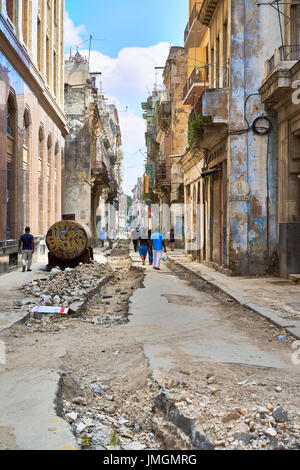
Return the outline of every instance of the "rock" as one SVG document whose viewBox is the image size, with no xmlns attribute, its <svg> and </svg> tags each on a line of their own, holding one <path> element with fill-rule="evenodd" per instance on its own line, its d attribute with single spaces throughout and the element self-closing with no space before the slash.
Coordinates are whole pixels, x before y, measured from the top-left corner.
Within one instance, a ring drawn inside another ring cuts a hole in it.
<svg viewBox="0 0 300 470">
<path fill-rule="evenodd" d="M 76 425 L 76 430 L 78 434 L 79 432 L 79 434 L 83 432 L 86 428 L 87 427 L 84 423 L 80 422 Z"/>
<path fill-rule="evenodd" d="M 250 431 L 253 432 L 256 430 L 256 423 L 254 421 L 250 421 L 249 424 Z"/>
<path fill-rule="evenodd" d="M 267 436 L 271 437 L 275 437 L 277 435 L 277 431 L 272 427 L 270 427 L 266 429 L 265 428 L 264 432 Z"/>
<path fill-rule="evenodd" d="M 87 404 L 87 400 L 85 398 L 78 396 L 79 397 L 75 397 L 72 401 L 72 403 L 77 404 L 82 406 L 86 406 Z"/>
<path fill-rule="evenodd" d="M 86 427 L 94 427 L 95 425 L 91 419 L 84 419 L 83 422 Z"/>
<path fill-rule="evenodd" d="M 282 392 L 282 388 L 279 386 L 278 385 L 275 389 L 276 392 L 278 393 Z"/>
<path fill-rule="evenodd" d="M 125 429 L 122 433 L 121 436 L 127 438 L 125 437 L 132 439 L 134 436 L 133 432 L 129 429 Z"/>
<path fill-rule="evenodd" d="M 99 384 L 99 385 L 95 387 L 91 386 L 91 392 L 94 393 L 98 394 L 102 394 L 109 389 L 109 387 L 101 384 Z"/>
<path fill-rule="evenodd" d="M 126 450 L 132 450 L 136 451 L 140 450 L 144 450 L 146 447 L 145 445 L 140 443 L 136 441 L 131 443 L 124 446 L 125 451 Z"/>
<path fill-rule="evenodd" d="M 212 395 L 216 394 L 219 390 L 217 389 L 219 388 L 214 387 L 210 387 L 209 390 Z"/>
<path fill-rule="evenodd" d="M 278 407 L 274 409 L 272 414 L 275 419 L 277 423 L 284 423 L 288 421 L 288 414 L 286 410 L 281 406 L 278 406 Z"/>
<path fill-rule="evenodd" d="M 237 433 L 235 434 L 234 435 L 234 439 L 240 441 L 245 442 L 243 443 L 249 444 L 251 440 L 254 437 L 251 434 L 247 433 Z"/>
<path fill-rule="evenodd" d="M 269 402 L 266 406 L 267 409 L 271 411 L 275 410 L 274 409 L 274 406 L 270 403 Z"/>
<path fill-rule="evenodd" d="M 240 423 L 235 426 L 234 427 L 234 433 L 237 434 L 242 434 L 247 433 L 249 432 L 249 428 L 247 424 L 245 423 Z"/>
<path fill-rule="evenodd" d="M 257 409 L 258 413 L 263 414 L 269 413 L 269 412 L 268 408 L 261 406 L 257 407 Z"/>
<path fill-rule="evenodd" d="M 65 415 L 70 419 L 71 423 L 72 422 L 76 420 L 78 416 L 78 413 L 72 412 Z"/>
<path fill-rule="evenodd" d="M 240 413 L 239 413 L 236 411 L 233 411 L 226 413 L 223 418 L 222 421 L 225 423 L 236 420 L 240 418 Z"/>
<path fill-rule="evenodd" d="M 213 376 L 211 376 L 211 377 L 207 379 L 207 383 L 210 385 L 218 383 L 217 382 L 216 378 Z"/>
</svg>

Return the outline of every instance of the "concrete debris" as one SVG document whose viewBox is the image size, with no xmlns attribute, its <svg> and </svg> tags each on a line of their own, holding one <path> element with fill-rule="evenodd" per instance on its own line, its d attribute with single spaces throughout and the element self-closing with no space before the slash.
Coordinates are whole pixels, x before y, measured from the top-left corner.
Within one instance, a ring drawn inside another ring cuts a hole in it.
<svg viewBox="0 0 300 470">
<path fill-rule="evenodd" d="M 287 411 L 281 406 L 279 406 L 275 408 L 272 414 L 275 419 L 277 423 L 284 423 L 288 421 L 288 415 Z"/>
<path fill-rule="evenodd" d="M 60 271 L 46 279 L 36 280 L 27 284 L 23 289 L 24 296 L 28 297 L 21 302 L 21 306 L 26 307 L 39 305 L 47 307 L 56 307 L 60 305 L 64 307 L 70 307 L 75 313 L 81 313 L 88 298 L 92 296 L 105 281 L 107 279 L 113 279 L 112 269 L 106 264 L 101 264 L 94 262 L 94 264 L 78 266 L 76 269 L 68 268 L 64 271 Z M 16 307 L 20 307 L 19 299 L 15 304 Z M 37 300 L 39 297 L 39 303 Z"/>
</svg>

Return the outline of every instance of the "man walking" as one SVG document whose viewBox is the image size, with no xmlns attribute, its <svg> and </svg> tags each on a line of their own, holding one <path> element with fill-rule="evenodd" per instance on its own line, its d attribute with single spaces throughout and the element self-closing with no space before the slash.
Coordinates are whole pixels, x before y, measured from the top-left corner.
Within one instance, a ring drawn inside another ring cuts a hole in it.
<svg viewBox="0 0 300 470">
<path fill-rule="evenodd" d="M 34 238 L 30 233 L 30 228 L 26 226 L 25 230 L 25 234 L 24 234 L 20 237 L 19 244 L 19 250 L 20 252 L 22 246 L 22 264 L 23 266 L 22 271 L 25 272 L 26 268 L 26 262 L 28 262 L 27 269 L 28 272 L 31 272 L 32 259 L 34 251 Z"/>
<path fill-rule="evenodd" d="M 134 251 L 137 252 L 139 246 L 139 242 L 140 234 L 138 227 L 137 227 L 131 232 L 131 236 L 133 243 L 134 247 Z"/>
<path fill-rule="evenodd" d="M 165 254 L 166 252 L 166 248 L 164 239 L 163 234 L 161 234 L 157 229 L 151 236 L 150 250 L 152 247 L 153 253 L 154 269 L 159 270 L 160 270 L 160 263 L 163 250 L 164 249 Z"/>
</svg>

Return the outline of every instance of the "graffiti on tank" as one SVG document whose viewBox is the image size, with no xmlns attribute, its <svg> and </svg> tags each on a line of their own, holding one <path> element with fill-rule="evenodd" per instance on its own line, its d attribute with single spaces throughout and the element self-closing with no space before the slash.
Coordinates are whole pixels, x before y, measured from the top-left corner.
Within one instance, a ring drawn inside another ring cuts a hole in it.
<svg viewBox="0 0 300 470">
<path fill-rule="evenodd" d="M 46 239 L 47 246 L 50 252 L 56 257 L 61 258 L 73 259 L 81 255 L 87 246 L 87 237 L 83 227 L 73 222 L 67 221 L 63 221 L 55 224 L 49 229 Z"/>
</svg>

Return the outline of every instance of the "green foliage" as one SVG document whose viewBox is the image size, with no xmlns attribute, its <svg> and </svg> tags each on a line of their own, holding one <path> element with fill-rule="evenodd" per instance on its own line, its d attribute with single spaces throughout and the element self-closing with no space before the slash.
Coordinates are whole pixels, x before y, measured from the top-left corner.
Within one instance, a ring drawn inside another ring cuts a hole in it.
<svg viewBox="0 0 300 470">
<path fill-rule="evenodd" d="M 188 133 L 188 142 L 190 146 L 192 146 L 196 147 L 200 145 L 201 137 L 202 133 L 203 135 L 202 124 L 205 124 L 213 122 L 212 121 L 211 117 L 203 117 L 201 114 L 197 115 L 195 119 L 193 119 L 189 120 Z"/>
</svg>

